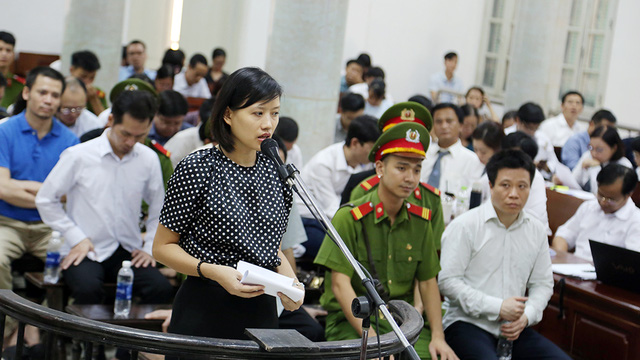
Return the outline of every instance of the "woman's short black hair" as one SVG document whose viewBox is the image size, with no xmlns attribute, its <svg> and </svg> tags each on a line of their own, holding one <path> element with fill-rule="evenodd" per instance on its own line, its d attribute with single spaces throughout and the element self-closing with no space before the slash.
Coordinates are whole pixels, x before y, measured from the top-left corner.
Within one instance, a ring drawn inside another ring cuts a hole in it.
<svg viewBox="0 0 640 360">
<path fill-rule="evenodd" d="M 622 191 L 622 195 L 630 195 L 635 189 L 638 179 L 637 175 L 634 170 L 625 166 L 618 164 L 608 164 L 599 172 L 596 178 L 598 185 L 610 185 L 617 181 L 618 178 L 622 178 L 623 182 Z"/>
<path fill-rule="evenodd" d="M 224 117 L 227 110 L 235 111 L 246 108 L 258 102 L 268 102 L 282 96 L 282 87 L 268 74 L 263 70 L 256 67 L 247 67 L 234 71 L 224 83 L 216 99 L 211 117 L 213 138 L 217 140 L 222 149 L 231 153 L 234 149 L 234 140 L 232 135 L 230 126 L 226 123 Z"/>
<path fill-rule="evenodd" d="M 299 129 L 298 125 L 294 119 L 289 117 L 280 117 L 279 122 L 274 134 L 284 141 L 290 142 L 292 143 L 296 141 L 299 133 Z"/>
<path fill-rule="evenodd" d="M 531 157 L 521 150 L 507 149 L 496 153 L 491 157 L 486 166 L 486 171 L 490 184 L 494 187 L 499 170 L 506 168 L 511 169 L 519 169 L 521 168 L 529 172 L 530 176 L 530 184 L 532 184 L 535 173 L 535 166 Z"/>
<path fill-rule="evenodd" d="M 369 86 L 369 90 L 372 91 L 374 96 L 379 99 L 380 98 L 384 98 L 386 90 L 386 85 L 383 79 L 379 78 L 377 78 L 373 80 Z"/>
<path fill-rule="evenodd" d="M 469 88 L 465 96 L 465 97 L 469 96 L 470 92 L 474 90 L 476 90 L 480 92 L 483 97 L 485 94 L 484 90 L 480 87 L 478 86 L 474 86 L 470 88 Z"/>
<path fill-rule="evenodd" d="M 222 56 L 226 58 L 226 53 L 224 49 L 220 48 L 215 48 L 212 52 L 212 59 L 214 59 L 219 56 Z"/>
<path fill-rule="evenodd" d="M 419 94 L 409 97 L 408 101 L 418 103 L 422 105 L 429 110 L 430 114 L 431 113 L 434 106 L 433 102 L 430 99 L 423 95 Z"/>
<path fill-rule="evenodd" d="M 470 116 L 475 116 L 477 120 L 478 124 L 480 121 L 480 116 L 478 111 L 476 108 L 469 104 L 465 104 L 460 107 L 461 110 L 463 115 L 463 117 L 462 115 L 463 122 L 465 117 Z"/>
<path fill-rule="evenodd" d="M 532 137 L 525 133 L 521 131 L 517 131 L 506 136 L 502 140 L 502 150 L 513 149 L 520 149 L 528 155 L 533 159 L 537 156 L 538 150 L 538 146 L 536 142 Z"/>
<path fill-rule="evenodd" d="M 606 126 L 599 126 L 594 129 L 594 131 L 590 134 L 590 138 L 601 138 L 606 144 L 612 148 L 613 148 L 615 145 L 616 149 L 609 161 L 616 161 L 622 158 L 625 154 L 625 149 L 624 144 L 621 139 L 616 129 L 617 128 Z"/>
<path fill-rule="evenodd" d="M 173 81 L 175 75 L 173 66 L 169 64 L 163 64 L 157 71 L 156 75 L 156 79 L 160 79 L 171 78 Z"/>
<path fill-rule="evenodd" d="M 493 121 L 485 121 L 476 128 L 472 134 L 472 139 L 480 140 L 487 146 L 495 151 L 499 151 L 501 148 L 501 142 L 505 135 L 501 125 Z"/>
<path fill-rule="evenodd" d="M 518 115 L 518 112 L 514 110 L 513 110 L 506 112 L 503 116 L 501 121 L 503 125 L 507 120 L 512 119 L 516 119 Z"/>
</svg>

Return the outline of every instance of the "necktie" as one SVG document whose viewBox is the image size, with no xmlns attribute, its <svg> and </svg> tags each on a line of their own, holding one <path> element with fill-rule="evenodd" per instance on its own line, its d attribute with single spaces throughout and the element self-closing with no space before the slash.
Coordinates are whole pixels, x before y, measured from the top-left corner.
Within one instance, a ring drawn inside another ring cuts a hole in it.
<svg viewBox="0 0 640 360">
<path fill-rule="evenodd" d="M 449 152 L 448 150 L 440 150 L 438 153 L 438 157 L 435 162 L 431 173 L 428 179 L 427 183 L 432 186 L 437 188 L 438 187 L 439 187 L 441 172 L 441 163 L 442 157 L 450 153 Z"/>
</svg>

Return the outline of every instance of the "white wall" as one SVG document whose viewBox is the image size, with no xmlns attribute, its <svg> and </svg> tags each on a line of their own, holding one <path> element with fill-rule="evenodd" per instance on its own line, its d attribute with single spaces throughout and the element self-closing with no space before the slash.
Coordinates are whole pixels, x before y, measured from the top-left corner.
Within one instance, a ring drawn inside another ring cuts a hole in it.
<svg viewBox="0 0 640 360">
<path fill-rule="evenodd" d="M 640 82 L 640 68 L 638 64 L 640 57 L 640 46 L 635 38 L 640 32 L 640 24 L 637 20 L 637 16 L 640 12 L 640 1 L 634 0 L 619 0 L 613 38 L 606 90 L 604 100 L 604 107 L 609 109 L 616 115 L 618 122 L 622 125 L 636 129 L 640 129 L 640 120 L 638 116 L 638 111 L 635 106 L 638 96 L 637 86 Z"/>
<path fill-rule="evenodd" d="M 485 0 L 479 1 L 453 0 L 444 1 L 432 0 L 404 0 L 400 1 L 382 0 L 350 0 L 343 57 L 345 65 L 348 59 L 355 58 L 362 52 L 367 52 L 372 58 L 373 65 L 382 67 L 385 72 L 388 92 L 392 95 L 395 101 L 404 101 L 411 96 L 420 93 L 428 96 L 428 80 L 432 73 L 444 70 L 444 55 L 452 50 L 458 53 L 459 59 L 456 75 L 460 77 L 467 88 L 475 84 L 477 66 L 476 61 L 479 49 Z"/>
<path fill-rule="evenodd" d="M 172 4 L 172 0 L 130 0 L 129 17 L 129 22 L 125 34 L 125 44 L 135 39 L 140 40 L 146 44 L 147 60 L 145 67 L 155 70 L 159 68 L 165 51 L 170 47 L 170 35 Z"/>
<path fill-rule="evenodd" d="M 59 55 L 62 51 L 64 24 L 63 22 L 69 7 L 69 0 L 32 0 L 28 1 L 11 1 L 3 2 L 2 6 L 3 14 L 0 30 L 11 32 L 16 38 L 16 42 L 15 53 L 22 52 L 30 52 Z"/>
</svg>

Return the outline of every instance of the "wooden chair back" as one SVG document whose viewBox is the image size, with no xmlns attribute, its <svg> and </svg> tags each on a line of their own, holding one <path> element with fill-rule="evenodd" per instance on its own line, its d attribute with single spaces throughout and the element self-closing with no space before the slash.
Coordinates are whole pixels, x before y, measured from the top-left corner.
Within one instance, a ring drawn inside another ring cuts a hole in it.
<svg viewBox="0 0 640 360">
<path fill-rule="evenodd" d="M 575 214 L 577 208 L 581 205 L 584 200 L 572 196 L 548 189 L 546 189 L 547 201 L 547 209 L 549 222 L 549 226 L 552 232 L 551 240 L 554 237 L 558 227 L 562 225 Z"/>
</svg>

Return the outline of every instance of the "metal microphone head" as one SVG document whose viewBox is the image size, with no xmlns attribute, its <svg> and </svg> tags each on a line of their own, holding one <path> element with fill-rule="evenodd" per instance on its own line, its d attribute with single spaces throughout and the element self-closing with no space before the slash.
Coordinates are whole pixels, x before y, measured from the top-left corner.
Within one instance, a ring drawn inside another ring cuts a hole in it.
<svg viewBox="0 0 640 360">
<path fill-rule="evenodd" d="M 269 138 L 264 140 L 261 144 L 261 152 L 265 155 L 271 160 L 278 166 L 284 165 L 281 158 L 280 159 L 278 143 L 273 138 Z"/>
</svg>

